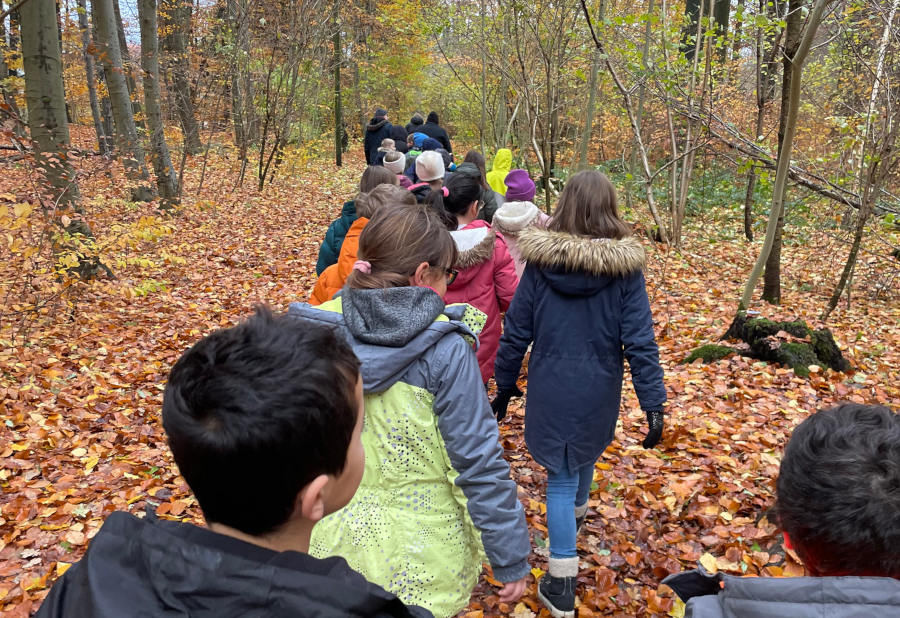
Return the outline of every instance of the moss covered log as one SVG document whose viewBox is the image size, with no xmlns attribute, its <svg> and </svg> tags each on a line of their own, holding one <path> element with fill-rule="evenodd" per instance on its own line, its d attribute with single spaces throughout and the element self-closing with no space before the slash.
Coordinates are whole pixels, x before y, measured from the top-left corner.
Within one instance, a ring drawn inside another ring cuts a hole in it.
<svg viewBox="0 0 900 618">
<path fill-rule="evenodd" d="M 792 367 L 797 375 L 805 377 L 809 375 L 809 366 L 816 365 L 842 371 L 850 370 L 850 364 L 843 356 L 829 329 L 813 330 L 803 321 L 778 322 L 762 318 L 748 318 L 745 312 L 740 312 L 722 339 L 739 339 L 748 345 L 749 349 L 737 349 L 722 345 L 703 345 L 694 350 L 683 362 L 689 363 L 701 358 L 705 363 L 714 362 L 734 353 L 786 366 Z"/>
</svg>

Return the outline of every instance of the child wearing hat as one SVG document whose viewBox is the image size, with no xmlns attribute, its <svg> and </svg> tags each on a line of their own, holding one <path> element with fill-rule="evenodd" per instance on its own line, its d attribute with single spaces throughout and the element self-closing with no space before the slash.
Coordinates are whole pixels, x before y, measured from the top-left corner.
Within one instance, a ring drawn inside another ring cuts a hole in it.
<svg viewBox="0 0 900 618">
<path fill-rule="evenodd" d="M 417 157 L 415 163 L 415 176 L 419 181 L 408 188 L 416 197 L 418 203 L 424 203 L 426 198 L 433 190 L 443 190 L 443 181 L 445 173 L 444 161 L 440 154 L 434 150 L 427 150 Z"/>
<path fill-rule="evenodd" d="M 383 167 L 397 176 L 401 188 L 407 189 L 414 183 L 403 173 L 406 159 L 405 155 L 398 151 L 385 153 L 383 163 Z"/>
<path fill-rule="evenodd" d="M 514 261 L 517 276 L 521 279 L 525 267 L 525 263 L 517 246 L 517 239 L 521 231 L 531 226 L 544 227 L 550 222 L 550 217 L 537 208 L 533 201 L 535 194 L 536 188 L 527 171 L 520 169 L 516 169 L 509 172 L 504 180 L 507 187 L 506 201 L 495 213 L 491 224 L 495 230 L 503 234 L 508 250 Z"/>
</svg>

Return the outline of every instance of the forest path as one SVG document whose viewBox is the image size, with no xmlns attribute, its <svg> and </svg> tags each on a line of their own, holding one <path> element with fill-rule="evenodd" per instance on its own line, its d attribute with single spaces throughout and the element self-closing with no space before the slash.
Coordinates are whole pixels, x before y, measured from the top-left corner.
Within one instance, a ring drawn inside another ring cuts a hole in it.
<svg viewBox="0 0 900 618">
<path fill-rule="evenodd" d="M 48 305 L 47 315 L 31 321 L 27 332 L 11 328 L 0 333 L 0 449 L 0 610 L 23 616 L 38 605 L 55 578 L 79 556 L 111 510 L 143 511 L 149 503 L 159 516 L 202 522 L 198 508 L 171 460 L 159 420 L 162 390 L 169 367 L 186 348 L 210 330 L 233 325 L 260 301 L 283 311 L 289 302 L 305 299 L 314 282 L 316 254 L 328 224 L 353 195 L 363 164 L 355 152 L 341 171 L 324 161 L 286 162 L 273 183 L 260 192 L 251 178 L 235 190 L 235 161 L 211 154 L 201 193 L 197 193 L 203 158 L 189 162 L 184 208 L 176 218 L 155 220 L 152 205 L 125 203 L 126 190 L 114 167 L 112 179 L 84 159 L 81 184 L 94 230 L 100 241 L 143 230 L 147 236 L 128 246 L 112 245 L 105 258 L 119 278 L 77 287 L 70 302 Z M 715 241 L 716 222 L 697 221 L 683 252 L 666 252 L 642 238 L 648 250 L 648 285 L 670 400 L 668 425 L 660 448 L 646 452 L 640 446 L 646 423 L 627 378 L 618 437 L 598 463 L 587 526 L 579 541 L 581 616 L 664 614 L 675 607 L 670 591 L 658 591 L 658 582 L 668 573 L 691 567 L 708 551 L 723 569 L 738 573 L 799 574 L 803 568 L 785 556 L 773 527 L 764 517 L 771 503 L 781 450 L 792 428 L 813 410 L 847 398 L 870 403 L 900 400 L 900 303 L 895 289 L 879 300 L 867 299 L 879 276 L 876 268 L 862 273 L 852 309 L 839 308 L 829 325 L 857 373 L 841 374 L 823 370 L 801 379 L 791 371 L 734 356 L 710 365 L 679 365 L 692 347 L 715 339 L 726 329 L 757 245 Z M 784 263 L 787 304 L 774 310 L 770 317 L 815 320 L 833 283 L 832 261 L 846 254 L 825 235 L 785 248 Z M 536 570 L 546 565 L 545 472 L 529 458 L 522 436 L 524 409 L 517 399 L 500 433 L 534 535 Z M 539 613 L 533 583 L 520 606 L 499 606 L 491 585 L 479 585 L 466 616 Z M 23 172 L 10 168 L 6 177 L 15 184 Z"/>
</svg>

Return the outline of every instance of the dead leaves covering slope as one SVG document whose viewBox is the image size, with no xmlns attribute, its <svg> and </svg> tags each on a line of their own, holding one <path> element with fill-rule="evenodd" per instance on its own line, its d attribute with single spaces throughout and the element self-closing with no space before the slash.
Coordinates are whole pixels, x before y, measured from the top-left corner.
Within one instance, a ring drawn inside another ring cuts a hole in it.
<svg viewBox="0 0 900 618">
<path fill-rule="evenodd" d="M 110 511 L 155 509 L 160 516 L 201 522 L 199 509 L 173 464 L 158 420 L 166 371 L 185 348 L 212 329 L 233 325 L 259 301 L 283 309 L 291 301 L 304 300 L 313 282 L 315 257 L 326 226 L 353 192 L 361 167 L 358 161 L 337 172 L 325 162 L 284 175 L 260 194 L 249 185 L 232 191 L 236 171 L 233 162 L 212 156 L 202 196 L 190 194 L 200 178 L 199 161 L 188 170 L 186 206 L 167 232 L 122 256 L 117 280 L 77 286 L 73 306 L 58 305 L 36 320 L 25 340 L 10 328 L 0 332 L 0 583 L 0 611 L 24 616 L 37 607 L 52 583 L 81 554 Z M 662 448 L 650 452 L 639 448 L 645 420 L 628 385 L 617 439 L 597 466 L 588 525 L 580 540 L 580 615 L 663 615 L 677 609 L 669 591 L 657 585 L 666 574 L 693 566 L 705 554 L 722 569 L 738 573 L 799 574 L 803 569 L 787 557 L 766 515 L 782 448 L 792 428 L 814 409 L 842 399 L 888 402 L 900 399 L 899 305 L 896 290 L 876 302 L 867 300 L 861 287 L 851 310 L 840 309 L 829 323 L 858 373 L 847 375 L 818 370 L 807 381 L 786 370 L 732 357 L 711 365 L 679 365 L 689 349 L 724 332 L 753 256 L 742 242 L 709 245 L 697 239 L 680 255 L 652 250 L 648 277 L 672 412 Z M 522 437 L 523 410 L 517 409 L 501 427 L 503 441 L 534 534 L 536 575 L 546 565 L 545 472 L 529 458 Z M 785 249 L 786 303 L 773 316 L 815 318 L 832 283 L 828 269 L 817 275 L 828 250 L 810 244 Z M 153 213 L 152 206 L 126 204 L 120 184 L 97 173 L 82 185 L 94 231 L 101 238 L 116 223 Z M 540 615 L 532 581 L 527 597 L 517 606 L 500 605 L 489 584 L 478 586 L 467 616 Z"/>
</svg>

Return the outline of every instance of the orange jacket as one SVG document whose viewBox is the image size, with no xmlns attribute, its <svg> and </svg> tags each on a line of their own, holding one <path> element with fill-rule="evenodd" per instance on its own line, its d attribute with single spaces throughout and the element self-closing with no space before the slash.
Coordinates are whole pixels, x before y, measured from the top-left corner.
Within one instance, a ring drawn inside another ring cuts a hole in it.
<svg viewBox="0 0 900 618">
<path fill-rule="evenodd" d="M 309 304 L 318 305 L 332 299 L 335 294 L 342 288 L 356 261 L 360 235 L 368 222 L 369 218 L 359 217 L 348 230 L 341 248 L 338 262 L 326 268 L 319 277 L 309 300 Z"/>
</svg>

